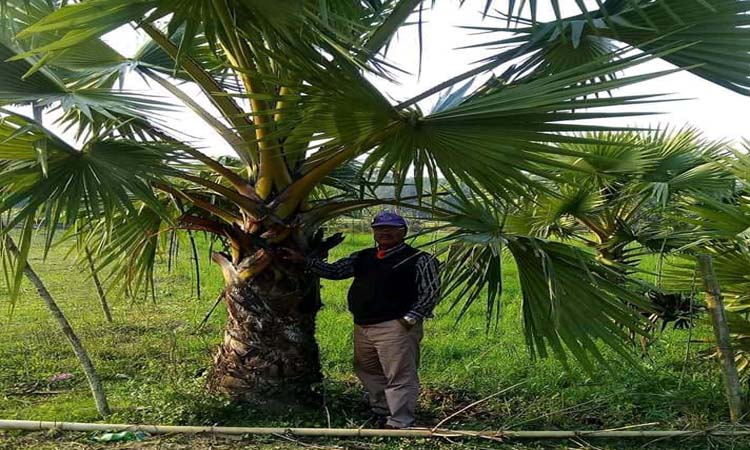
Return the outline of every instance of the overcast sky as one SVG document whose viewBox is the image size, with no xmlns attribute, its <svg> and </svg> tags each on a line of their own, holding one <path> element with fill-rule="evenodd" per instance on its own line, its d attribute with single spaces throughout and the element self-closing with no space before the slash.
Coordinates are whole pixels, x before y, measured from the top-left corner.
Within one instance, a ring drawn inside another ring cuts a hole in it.
<svg viewBox="0 0 750 450">
<path fill-rule="evenodd" d="M 423 34 L 424 43 L 421 76 L 417 78 L 419 50 L 417 26 L 408 26 L 401 29 L 389 48 L 387 59 L 412 75 L 398 76 L 399 85 L 378 79 L 374 81 L 375 85 L 395 101 L 405 100 L 441 82 L 469 69 L 472 63 L 489 53 L 473 49 L 457 49 L 461 47 L 489 40 L 489 35 L 475 35 L 459 26 L 474 25 L 504 26 L 504 22 L 490 18 L 483 19 L 480 11 L 486 0 L 468 0 L 460 10 L 455 0 L 437 0 L 434 11 L 428 8 L 432 1 L 426 0 L 425 4 Z M 684 98 L 693 100 L 640 106 L 639 111 L 664 111 L 664 115 L 619 119 L 608 122 L 613 124 L 647 126 L 665 122 L 679 126 L 690 124 L 703 130 L 709 137 L 739 140 L 744 136 L 749 137 L 750 99 L 710 83 L 687 72 L 682 72 L 622 89 L 617 94 L 641 94 L 674 93 L 673 98 Z M 231 153 L 222 140 L 189 111 L 172 114 L 170 125 L 197 138 L 196 143 L 212 154 Z M 125 55 L 131 55 L 144 40 L 131 29 L 121 29 L 107 36 L 106 40 Z M 669 70 L 670 65 L 659 60 L 637 68 L 638 72 Z M 562 13 L 572 15 L 578 12 L 573 0 L 567 0 L 568 9 Z M 132 80 L 127 86 L 133 89 L 146 89 L 141 80 Z M 151 86 L 149 92 L 154 95 L 168 95 L 156 86 Z M 185 89 L 199 97 L 197 87 L 184 85 Z M 423 109 L 428 109 L 434 98 L 424 102 Z M 495 1 L 498 6 L 506 5 L 505 1 Z"/>
</svg>

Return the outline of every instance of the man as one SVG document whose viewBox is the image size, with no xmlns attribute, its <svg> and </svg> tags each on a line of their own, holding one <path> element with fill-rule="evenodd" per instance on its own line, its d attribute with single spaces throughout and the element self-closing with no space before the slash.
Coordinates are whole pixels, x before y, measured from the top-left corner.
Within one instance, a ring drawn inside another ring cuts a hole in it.
<svg viewBox="0 0 750 450">
<path fill-rule="evenodd" d="M 418 366 L 421 340 L 423 335 L 422 320 L 432 316 L 432 311 L 439 297 L 438 261 L 431 255 L 416 249 L 404 243 L 408 225 L 402 216 L 389 212 L 380 212 L 371 223 L 376 247 L 363 250 L 330 264 L 318 259 L 305 259 L 306 270 L 322 278 L 338 280 L 354 277 L 348 296 L 348 305 L 354 319 L 354 332 L 355 372 L 367 390 L 370 406 L 380 425 L 389 428 L 404 428 L 412 425 L 419 392 Z"/>
</svg>

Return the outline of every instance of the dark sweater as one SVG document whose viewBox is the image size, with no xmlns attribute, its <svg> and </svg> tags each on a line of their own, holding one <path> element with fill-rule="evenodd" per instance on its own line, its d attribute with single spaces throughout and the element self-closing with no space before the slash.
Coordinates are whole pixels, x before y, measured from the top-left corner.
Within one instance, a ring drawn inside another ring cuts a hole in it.
<svg viewBox="0 0 750 450">
<path fill-rule="evenodd" d="M 348 294 L 348 306 L 353 315 L 354 322 L 359 325 L 369 325 L 400 318 L 410 311 L 417 300 L 418 290 L 415 282 L 417 257 L 420 251 L 407 245 L 402 249 L 389 255 L 382 259 L 376 257 L 377 250 L 373 248 L 364 250 L 357 253 L 354 263 L 354 279 Z"/>
</svg>

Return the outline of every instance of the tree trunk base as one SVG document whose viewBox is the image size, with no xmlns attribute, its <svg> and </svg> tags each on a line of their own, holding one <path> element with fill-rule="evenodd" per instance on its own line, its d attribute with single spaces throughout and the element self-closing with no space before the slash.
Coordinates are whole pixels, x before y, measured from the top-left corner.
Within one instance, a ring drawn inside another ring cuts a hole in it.
<svg viewBox="0 0 750 450">
<path fill-rule="evenodd" d="M 318 346 L 315 337 L 315 320 L 319 305 L 318 283 L 300 283 L 309 287 L 304 290 L 292 289 L 279 292 L 277 286 L 264 286 L 256 283 L 230 286 L 226 295 L 228 319 L 224 340 L 214 355 L 214 364 L 208 379 L 208 388 L 211 392 L 227 394 L 236 401 L 263 405 L 268 408 L 287 411 L 290 404 L 316 404 L 321 398 L 314 390 L 322 380 Z"/>
</svg>

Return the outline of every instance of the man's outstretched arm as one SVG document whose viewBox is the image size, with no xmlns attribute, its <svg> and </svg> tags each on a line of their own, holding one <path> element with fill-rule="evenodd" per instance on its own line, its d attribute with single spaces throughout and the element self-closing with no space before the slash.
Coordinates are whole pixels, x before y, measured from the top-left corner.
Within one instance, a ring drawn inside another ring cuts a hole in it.
<svg viewBox="0 0 750 450">
<path fill-rule="evenodd" d="M 355 255 L 348 256 L 350 257 L 343 258 L 333 263 L 328 263 L 321 259 L 309 258 L 304 259 L 305 269 L 309 272 L 321 278 L 335 280 L 339 280 L 354 277 L 354 267 Z"/>
<path fill-rule="evenodd" d="M 416 263 L 417 300 L 412 308 L 406 315 L 417 320 L 432 317 L 432 313 L 440 297 L 439 261 L 433 256 L 425 253 L 419 257 Z"/>
</svg>

